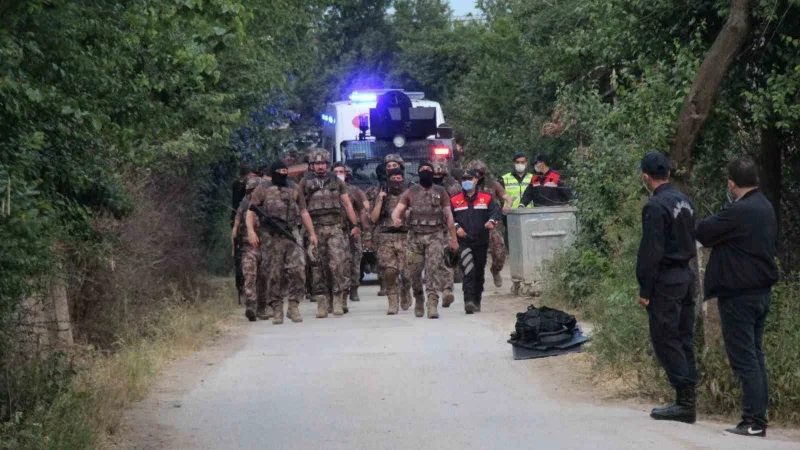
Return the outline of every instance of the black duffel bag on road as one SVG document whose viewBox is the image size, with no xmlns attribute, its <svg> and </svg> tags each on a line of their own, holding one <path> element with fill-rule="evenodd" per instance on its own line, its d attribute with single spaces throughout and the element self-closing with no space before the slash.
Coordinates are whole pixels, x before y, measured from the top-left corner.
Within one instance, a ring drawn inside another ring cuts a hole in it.
<svg viewBox="0 0 800 450">
<path fill-rule="evenodd" d="M 518 313 L 514 332 L 511 336 L 509 343 L 515 343 L 545 346 L 557 345 L 572 339 L 574 329 L 577 323 L 576 318 L 572 315 L 560 310 L 544 307 L 540 308 L 530 305 L 525 313 Z"/>
</svg>

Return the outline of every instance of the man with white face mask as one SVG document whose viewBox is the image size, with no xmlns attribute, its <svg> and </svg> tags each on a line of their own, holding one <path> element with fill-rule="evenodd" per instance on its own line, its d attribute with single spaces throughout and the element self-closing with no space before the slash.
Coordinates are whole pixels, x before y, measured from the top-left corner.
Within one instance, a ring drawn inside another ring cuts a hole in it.
<svg viewBox="0 0 800 450">
<path fill-rule="evenodd" d="M 525 152 L 520 152 L 515 154 L 513 158 L 514 170 L 502 176 L 499 181 L 512 200 L 511 208 L 518 208 L 527 186 L 531 184 L 533 177 L 532 173 L 528 173 L 528 160 Z"/>
</svg>

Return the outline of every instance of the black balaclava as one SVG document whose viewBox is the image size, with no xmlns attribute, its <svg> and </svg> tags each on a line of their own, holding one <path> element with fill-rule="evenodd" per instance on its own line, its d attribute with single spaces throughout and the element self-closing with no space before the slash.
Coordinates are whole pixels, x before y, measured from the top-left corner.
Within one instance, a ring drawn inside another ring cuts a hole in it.
<svg viewBox="0 0 800 450">
<path fill-rule="evenodd" d="M 420 185 L 425 188 L 430 188 L 433 184 L 433 167 L 431 163 L 427 162 L 422 162 L 419 166 L 419 170 L 426 166 L 432 169 L 429 171 L 418 171 L 419 177 Z"/>
<path fill-rule="evenodd" d="M 271 165 L 271 171 L 272 183 L 277 186 L 281 187 L 285 187 L 287 185 L 287 181 L 288 175 L 286 174 L 279 173 L 278 170 L 287 169 L 287 167 L 285 163 L 279 160 Z"/>
<path fill-rule="evenodd" d="M 391 178 L 392 176 L 399 175 L 404 176 L 404 172 L 400 169 L 393 169 L 388 171 L 387 182 L 389 191 L 394 194 L 399 193 L 403 185 L 403 181 L 392 181 Z"/>
</svg>

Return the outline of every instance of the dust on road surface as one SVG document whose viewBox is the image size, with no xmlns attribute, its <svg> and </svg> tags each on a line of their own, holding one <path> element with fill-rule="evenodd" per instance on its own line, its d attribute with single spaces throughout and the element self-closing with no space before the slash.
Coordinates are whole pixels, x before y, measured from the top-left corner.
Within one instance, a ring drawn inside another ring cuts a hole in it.
<svg viewBox="0 0 800 450">
<path fill-rule="evenodd" d="M 800 443 L 789 441 L 788 434 L 774 433 L 768 440 L 724 435 L 720 423 L 700 422 L 695 426 L 650 420 L 648 406 L 613 404 L 603 401 L 571 370 L 582 370 L 578 355 L 513 362 L 507 335 L 513 329 L 514 312 L 523 310 L 530 301 L 506 296 L 507 287 L 495 291 L 488 286 L 482 314 L 465 315 L 460 294 L 451 309 L 440 308 L 441 319 L 415 318 L 411 309 L 396 316 L 385 316 L 386 297 L 377 297 L 376 285 L 361 288 L 361 302 L 351 303 L 350 313 L 342 318 L 314 319 L 315 304 L 306 302 L 301 305 L 305 323 L 275 326 L 268 322 L 247 323 L 243 317 L 225 339 L 168 369 L 147 399 L 126 413 L 117 449 L 211 449 L 215 450 L 262 449 L 438 449 L 670 449 L 800 449 Z"/>
</svg>

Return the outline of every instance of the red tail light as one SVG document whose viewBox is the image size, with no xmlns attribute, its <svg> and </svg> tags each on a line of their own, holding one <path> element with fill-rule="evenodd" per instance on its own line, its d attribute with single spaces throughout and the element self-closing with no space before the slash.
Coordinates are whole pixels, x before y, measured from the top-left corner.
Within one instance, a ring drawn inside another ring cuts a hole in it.
<svg viewBox="0 0 800 450">
<path fill-rule="evenodd" d="M 437 156 L 448 156 L 450 153 L 450 149 L 447 147 L 434 147 L 433 150 L 433 154 Z"/>
</svg>

